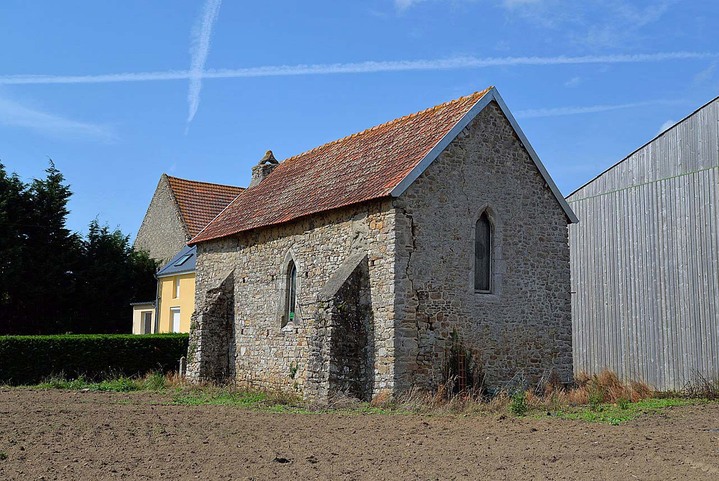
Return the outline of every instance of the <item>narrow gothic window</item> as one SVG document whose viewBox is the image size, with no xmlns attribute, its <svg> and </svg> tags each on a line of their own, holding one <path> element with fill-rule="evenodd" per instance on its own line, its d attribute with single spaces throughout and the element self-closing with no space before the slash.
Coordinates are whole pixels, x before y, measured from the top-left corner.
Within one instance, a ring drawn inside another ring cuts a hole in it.
<svg viewBox="0 0 719 481">
<path fill-rule="evenodd" d="M 492 235 L 490 222 L 486 212 L 483 212 L 476 224 L 475 235 L 475 290 L 483 292 L 491 292 L 491 263 Z"/>
<path fill-rule="evenodd" d="M 282 328 L 289 322 L 294 322 L 295 318 L 296 302 L 296 286 L 297 272 L 295 263 L 291 260 L 287 269 L 287 285 L 286 312 L 283 321 Z"/>
</svg>

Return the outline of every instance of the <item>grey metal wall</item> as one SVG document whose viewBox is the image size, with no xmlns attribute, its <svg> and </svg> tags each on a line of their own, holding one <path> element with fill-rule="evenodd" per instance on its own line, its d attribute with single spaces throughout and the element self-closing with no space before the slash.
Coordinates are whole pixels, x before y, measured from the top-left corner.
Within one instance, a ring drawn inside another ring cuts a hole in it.
<svg viewBox="0 0 719 481">
<path fill-rule="evenodd" d="M 642 380 L 659 389 L 681 389 L 698 374 L 710 378 L 719 379 L 719 97 L 566 198 L 581 222 L 570 226 L 574 363 L 576 372 L 596 373 L 607 367 L 625 379 Z"/>
</svg>

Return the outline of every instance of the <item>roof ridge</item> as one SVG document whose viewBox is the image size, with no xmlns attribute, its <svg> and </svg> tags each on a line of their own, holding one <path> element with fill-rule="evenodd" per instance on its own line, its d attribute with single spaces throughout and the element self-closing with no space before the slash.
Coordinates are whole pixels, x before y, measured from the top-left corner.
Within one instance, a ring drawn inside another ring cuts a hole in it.
<svg viewBox="0 0 719 481">
<path fill-rule="evenodd" d="M 243 190 L 247 189 L 244 187 L 228 184 L 223 184 L 211 182 L 203 181 L 199 181 L 190 179 L 186 179 L 165 174 L 169 179 L 174 179 L 186 182 L 189 182 L 199 184 L 210 185 L 214 186 L 227 187 Z"/>
<path fill-rule="evenodd" d="M 280 164 L 320 150 L 327 147 L 362 135 L 388 126 L 426 113 L 441 108 L 443 108 L 451 104 L 460 102 L 474 96 L 482 97 L 495 87 L 491 86 L 481 91 L 476 91 L 470 94 L 459 97 L 428 108 L 405 115 L 373 126 L 360 131 L 345 136 L 320 145 L 308 150 L 284 159 Z"/>
</svg>

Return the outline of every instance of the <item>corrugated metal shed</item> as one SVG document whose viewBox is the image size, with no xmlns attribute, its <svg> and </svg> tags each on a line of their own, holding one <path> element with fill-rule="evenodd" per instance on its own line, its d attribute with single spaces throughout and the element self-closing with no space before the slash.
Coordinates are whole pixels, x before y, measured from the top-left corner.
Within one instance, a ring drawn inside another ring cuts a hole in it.
<svg viewBox="0 0 719 481">
<path fill-rule="evenodd" d="M 605 368 L 613 370 L 625 379 L 642 380 L 659 389 L 680 389 L 698 376 L 719 379 L 719 101 L 718 97 L 566 198 L 581 222 L 570 226 L 573 332 L 575 372 L 595 373 Z"/>
</svg>

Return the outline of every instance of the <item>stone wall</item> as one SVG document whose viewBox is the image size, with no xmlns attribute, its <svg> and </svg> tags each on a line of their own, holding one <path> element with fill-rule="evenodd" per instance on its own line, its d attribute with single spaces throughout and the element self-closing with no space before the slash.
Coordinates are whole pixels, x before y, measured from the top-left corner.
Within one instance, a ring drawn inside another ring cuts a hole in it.
<svg viewBox="0 0 719 481">
<path fill-rule="evenodd" d="M 258 387 L 291 389 L 304 394 L 310 400 L 328 396 L 326 381 L 329 367 L 323 359 L 327 360 L 332 346 L 323 345 L 322 321 L 327 302 L 318 302 L 321 292 L 348 261 L 359 256 L 366 259 L 369 296 L 363 301 L 372 305 L 363 307 L 372 311 L 372 354 L 372 394 L 392 389 L 394 380 L 393 364 L 394 360 L 394 212 L 389 199 L 325 213 L 279 226 L 260 229 L 229 238 L 198 244 L 196 275 L 196 316 L 191 329 L 206 328 L 202 314 L 218 281 L 232 271 L 234 279 L 234 340 L 226 348 L 230 356 L 230 376 L 240 384 Z M 287 267 L 291 259 L 297 267 L 297 312 L 295 321 L 282 328 L 282 318 L 285 308 Z M 203 354 L 209 346 L 197 345 L 195 355 L 188 369 L 192 372 L 205 372 L 198 365 L 213 358 Z M 353 269 L 346 273 L 351 276 Z"/>
<path fill-rule="evenodd" d="M 493 102 L 476 117 L 394 204 L 397 209 L 396 352 L 396 383 L 399 390 L 410 386 L 433 387 L 442 380 L 443 367 L 454 331 L 472 353 L 489 386 L 497 387 L 517 376 L 533 382 L 554 369 L 564 382 L 572 379 L 572 364 L 569 256 L 566 215 L 498 107 Z M 477 293 L 474 288 L 474 224 L 486 208 L 493 225 L 492 293 Z"/>
<path fill-rule="evenodd" d="M 149 252 L 150 257 L 159 261 L 161 265 L 168 261 L 183 248 L 188 240 L 185 227 L 171 191 L 167 175 L 162 175 L 134 242 L 134 249 Z"/>
</svg>

